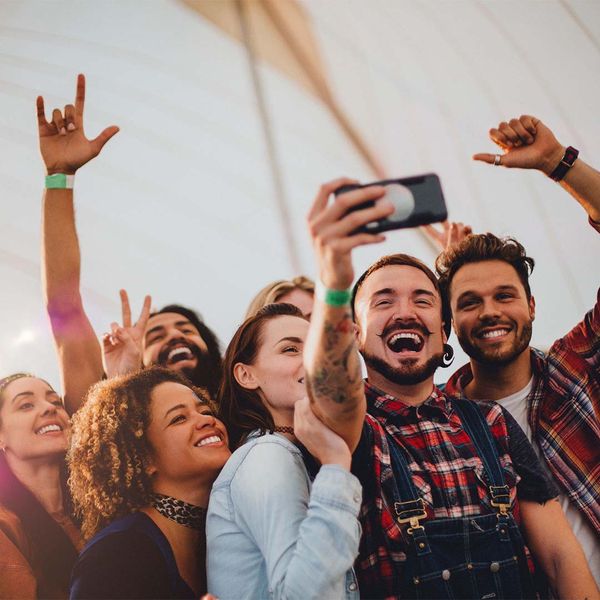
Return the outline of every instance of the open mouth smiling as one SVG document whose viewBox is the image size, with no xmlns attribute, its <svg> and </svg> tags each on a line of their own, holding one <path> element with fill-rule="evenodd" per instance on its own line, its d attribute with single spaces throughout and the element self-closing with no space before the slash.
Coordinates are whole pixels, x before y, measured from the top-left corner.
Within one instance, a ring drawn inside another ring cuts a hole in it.
<svg viewBox="0 0 600 600">
<path fill-rule="evenodd" d="M 386 344 L 391 351 L 396 353 L 409 352 L 419 352 L 424 347 L 424 338 L 418 333 L 411 331 L 401 331 L 395 333 L 387 339 Z"/>
<path fill-rule="evenodd" d="M 475 336 L 479 339 L 486 340 L 495 340 L 503 337 L 510 333 L 511 328 L 506 326 L 501 327 L 489 328 L 478 331 Z"/>
<path fill-rule="evenodd" d="M 186 360 L 192 360 L 195 358 L 195 354 L 191 346 L 182 342 L 180 342 L 173 346 L 168 347 L 161 351 L 158 359 L 158 363 L 166 366 L 170 366 Z"/>
<path fill-rule="evenodd" d="M 211 434 L 211 435 L 203 437 L 194 444 L 195 447 L 200 447 L 218 444 L 222 443 L 223 441 L 220 435 L 216 434 Z"/>
<path fill-rule="evenodd" d="M 44 435 L 50 433 L 61 432 L 64 430 L 63 429 L 60 425 L 56 424 L 48 424 L 36 430 L 35 433 L 37 435 Z"/>
</svg>

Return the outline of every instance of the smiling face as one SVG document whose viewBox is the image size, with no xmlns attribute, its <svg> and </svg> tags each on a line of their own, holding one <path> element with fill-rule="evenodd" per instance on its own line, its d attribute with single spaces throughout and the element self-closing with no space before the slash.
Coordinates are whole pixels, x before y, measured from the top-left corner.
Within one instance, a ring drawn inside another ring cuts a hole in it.
<svg viewBox="0 0 600 600">
<path fill-rule="evenodd" d="M 160 313 L 150 317 L 143 339 L 143 363 L 145 367 L 153 364 L 157 364 L 178 372 L 182 372 L 196 368 L 199 362 L 208 351 L 207 346 L 196 327 L 183 315 L 176 313 Z"/>
<path fill-rule="evenodd" d="M 515 269 L 503 260 L 488 260 L 464 265 L 457 271 L 452 280 L 450 288 L 450 296 L 454 327 L 461 346 L 472 359 L 483 364 L 495 364 L 502 365 L 510 363 L 529 347 L 532 331 L 532 325 L 535 315 L 535 303 L 533 297 L 528 300 L 522 283 Z"/>
<path fill-rule="evenodd" d="M 355 305 L 359 349 L 365 361 L 370 380 L 374 379 L 373 372 L 389 381 L 401 385 L 410 385 L 420 383 L 431 377 L 440 363 L 446 338 L 442 330 L 441 299 L 432 282 L 420 269 L 407 265 L 389 265 L 376 270 L 365 279 L 356 296 Z"/>
<path fill-rule="evenodd" d="M 58 457 L 63 456 L 67 448 L 70 429 L 70 421 L 60 397 L 45 381 L 32 377 L 22 377 L 13 381 L 4 388 L 1 395 L 0 422 L 0 444 L 5 450 L 8 460 L 32 460 Z"/>
<path fill-rule="evenodd" d="M 174 382 L 163 382 L 156 386 L 151 393 L 150 420 L 146 433 L 152 452 L 151 468 L 154 490 L 177 496 L 177 490 L 185 488 L 188 483 L 210 486 L 231 454 L 229 449 L 226 429 L 222 422 L 216 418 L 210 407 L 199 398 L 190 387 Z"/>
<path fill-rule="evenodd" d="M 254 363 L 250 365 L 237 364 L 234 368 L 234 375 L 239 384 L 248 389 L 257 390 L 263 402 L 273 417 L 276 424 L 287 423 L 294 410 L 294 404 L 306 395 L 304 382 L 303 349 L 309 325 L 304 318 L 287 315 L 282 315 L 270 319 L 264 323 L 260 336 L 259 349 Z"/>
</svg>

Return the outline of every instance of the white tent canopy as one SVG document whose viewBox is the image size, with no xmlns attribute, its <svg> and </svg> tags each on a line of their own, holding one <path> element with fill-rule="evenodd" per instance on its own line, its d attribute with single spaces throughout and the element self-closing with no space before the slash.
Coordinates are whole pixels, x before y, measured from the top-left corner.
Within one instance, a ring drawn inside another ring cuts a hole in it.
<svg viewBox="0 0 600 600">
<path fill-rule="evenodd" d="M 77 221 L 82 253 L 82 286 L 85 306 L 99 335 L 120 315 L 118 288 L 126 287 L 137 311 L 145 293 L 152 293 L 154 306 L 175 302 L 196 308 L 226 344 L 255 292 L 270 280 L 316 271 L 303 218 L 319 184 L 344 174 L 366 181 L 376 178 L 372 166 L 364 159 L 318 93 L 259 53 L 257 76 L 266 109 L 261 113 L 246 47 L 220 25 L 202 15 L 202 3 L 159 0 L 80 1 L 4 0 L 0 5 L 0 170 L 1 175 L 0 266 L 1 287 L 0 374 L 29 369 L 58 385 L 57 367 L 40 289 L 39 231 L 43 168 L 38 152 L 34 105 L 37 94 L 44 94 L 47 110 L 72 101 L 77 72 L 85 72 L 88 83 L 86 110 L 87 133 L 94 135 L 110 123 L 122 128 L 98 158 L 78 172 L 76 184 Z M 544 348 L 578 321 L 593 303 L 598 283 L 600 244 L 580 207 L 558 186 L 538 173 L 509 171 L 470 161 L 474 151 L 494 151 L 486 132 L 499 121 L 526 113 L 542 117 L 564 144 L 578 147 L 584 160 L 600 166 L 600 3 L 569 0 L 486 2 L 481 1 L 307 0 L 294 5 L 310 28 L 320 69 L 338 106 L 388 176 L 404 176 L 433 171 L 441 176 L 451 219 L 472 223 L 475 230 L 515 235 L 537 261 L 532 283 L 538 306 L 533 343 Z M 399 251 L 415 254 L 432 265 L 436 253 L 419 231 L 390 233 L 385 244 L 355 252 L 357 274 L 381 254 Z M 272 134 L 271 156 L 265 135 L 265 118 Z M 213 13 L 218 2 L 207 0 Z"/>
</svg>

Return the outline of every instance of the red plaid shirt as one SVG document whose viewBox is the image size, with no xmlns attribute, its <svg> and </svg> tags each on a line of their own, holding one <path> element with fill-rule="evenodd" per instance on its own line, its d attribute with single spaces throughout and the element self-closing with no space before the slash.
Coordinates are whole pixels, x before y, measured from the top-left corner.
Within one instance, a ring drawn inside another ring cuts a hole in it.
<svg viewBox="0 0 600 600">
<path fill-rule="evenodd" d="M 599 289 L 596 305 L 569 333 L 555 342 L 547 354 L 532 348 L 531 355 L 534 382 L 527 401 L 529 405 L 528 418 L 533 438 L 539 446 L 556 480 L 598 533 L 600 532 L 600 293 Z M 467 364 L 455 373 L 444 388 L 447 393 L 460 396 L 464 388 L 472 378 L 471 367 Z"/>
<path fill-rule="evenodd" d="M 394 501 L 391 485 L 393 475 L 386 433 L 406 451 L 414 484 L 426 504 L 428 518 L 456 518 L 497 512 L 490 504 L 489 483 L 482 462 L 473 443 L 464 430 L 459 416 L 444 393 L 435 387 L 428 401 L 418 407 L 409 406 L 365 382 L 368 408 L 361 440 L 354 456 L 353 469 L 363 483 L 363 503 L 360 516 L 363 532 L 356 567 L 362 597 L 397 598 L 400 587 L 401 575 L 406 557 L 402 530 L 395 520 Z M 513 514 L 517 512 L 516 487 L 518 480 L 509 455 L 507 425 L 500 406 L 490 403 L 480 405 L 495 440 L 513 505 Z"/>
</svg>

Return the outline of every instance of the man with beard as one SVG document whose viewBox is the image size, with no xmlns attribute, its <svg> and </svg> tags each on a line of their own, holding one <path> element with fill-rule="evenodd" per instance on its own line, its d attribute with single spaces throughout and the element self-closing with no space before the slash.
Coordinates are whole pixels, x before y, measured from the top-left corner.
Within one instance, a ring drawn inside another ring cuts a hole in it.
<svg viewBox="0 0 600 600">
<path fill-rule="evenodd" d="M 78 75 L 75 103 L 53 111 L 51 122 L 46 121 L 43 98 L 37 98 L 37 111 L 40 149 L 47 171 L 43 208 L 42 245 L 43 285 L 46 303 L 58 354 L 66 407 L 72 413 L 78 409 L 90 386 L 104 377 L 101 348 L 83 306 L 80 291 L 80 254 L 75 225 L 73 198 L 73 180 L 76 171 L 99 154 L 106 142 L 119 131 L 116 126 L 107 127 L 96 139 L 89 140 L 82 129 L 85 94 L 85 80 L 83 75 Z M 217 338 L 192 310 L 176 305 L 169 306 L 150 316 L 150 298 L 146 297 L 139 320 L 133 324 L 127 294 L 122 290 L 123 325 L 113 323 L 111 336 L 105 336 L 104 343 L 107 375 L 111 376 L 156 363 L 186 374 L 195 385 L 205 387 L 214 395 L 219 384 L 221 375 L 221 360 Z"/>
<path fill-rule="evenodd" d="M 600 309 L 599 303 L 569 332 L 553 344 L 547 354 L 529 346 L 536 306 L 527 280 L 535 264 L 520 243 L 510 238 L 501 239 L 490 233 L 470 236 L 438 257 L 437 266 L 441 285 L 451 304 L 454 327 L 461 345 L 472 360 L 452 376 L 446 387 L 447 392 L 474 400 L 493 400 L 508 410 L 527 434 L 549 475 L 553 477 L 561 491 L 559 499 L 569 522 L 583 547 L 596 581 L 600 584 Z M 557 180 L 586 210 L 591 225 L 600 232 L 600 174 L 577 157 L 573 148 L 564 149 L 547 126 L 534 117 L 522 116 L 491 130 L 491 139 L 506 151 L 504 155 L 478 154 L 474 158 L 512 168 L 536 169 Z"/>
<path fill-rule="evenodd" d="M 349 290 L 354 274 L 351 253 L 355 247 L 382 241 L 384 236 L 355 232 L 362 225 L 390 214 L 394 208 L 381 198 L 385 189 L 373 186 L 341 194 L 329 205 L 329 194 L 351 181 L 343 179 L 321 186 L 308 218 L 320 275 L 309 333 L 304 349 L 305 381 L 314 412 L 353 449 L 353 470 L 363 485 L 363 503 L 360 516 L 363 533 L 356 568 L 362 598 L 534 598 L 530 550 L 560 597 L 595 597 L 598 593 L 580 546 L 571 531 L 555 498 L 558 490 L 544 474 L 532 447 L 514 420 L 497 403 L 477 404 L 449 397 L 432 383 L 436 367 L 451 358 L 452 351 L 447 342 L 449 320 L 435 275 L 421 261 L 404 254 L 385 256 L 369 268 Z M 367 381 L 361 380 L 357 349 L 366 361 Z M 373 207 L 347 212 L 368 201 L 376 201 Z M 520 533 L 526 533 L 527 547 Z"/>
</svg>

